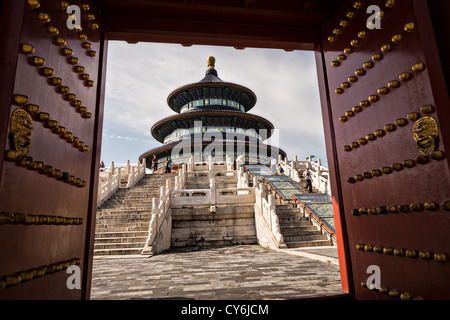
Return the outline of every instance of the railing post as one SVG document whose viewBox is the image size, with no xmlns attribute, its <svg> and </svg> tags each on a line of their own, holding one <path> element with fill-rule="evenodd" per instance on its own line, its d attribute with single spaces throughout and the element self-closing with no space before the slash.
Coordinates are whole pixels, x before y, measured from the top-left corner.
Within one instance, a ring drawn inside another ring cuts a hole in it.
<svg viewBox="0 0 450 320">
<path fill-rule="evenodd" d="M 227 171 L 232 171 L 234 169 L 232 161 L 230 156 L 228 155 L 226 155 L 226 159 Z"/>
<path fill-rule="evenodd" d="M 111 193 L 112 185 L 112 172 L 109 172 L 108 175 L 108 194 Z"/>
<path fill-rule="evenodd" d="M 159 199 L 157 198 L 153 198 L 152 201 L 152 215 L 155 216 L 156 227 L 157 225 L 158 227 L 158 222 L 159 214 L 158 210 L 159 204 Z"/>
<path fill-rule="evenodd" d="M 263 199 L 267 198 L 266 197 L 266 192 L 265 187 L 263 183 L 259 183 L 260 194 L 261 196 L 261 201 L 260 206 L 262 209 L 261 211 L 263 212 L 263 206 L 264 204 Z"/>
<path fill-rule="evenodd" d="M 247 187 L 249 186 L 248 183 L 248 174 L 246 171 L 243 175 L 243 181 L 244 179 L 243 184 L 242 188 L 243 187 Z"/>
<path fill-rule="evenodd" d="M 127 160 L 127 163 L 126 168 L 128 176 L 129 176 L 130 172 L 130 160 Z"/>
<path fill-rule="evenodd" d="M 215 180 L 216 179 L 212 178 L 210 180 L 210 203 L 211 205 L 215 205 L 216 203 L 216 191 Z"/>
<path fill-rule="evenodd" d="M 166 179 L 166 191 L 171 189 L 171 180 L 170 179 Z"/>
<path fill-rule="evenodd" d="M 269 197 L 268 195 L 267 199 L 269 203 L 269 207 L 270 225 L 270 230 L 272 230 L 272 211 L 275 211 L 275 196 L 273 194 L 269 194 Z"/>
<path fill-rule="evenodd" d="M 213 160 L 211 155 L 209 155 L 208 158 L 208 166 L 210 171 L 212 172 L 213 170 Z"/>
</svg>

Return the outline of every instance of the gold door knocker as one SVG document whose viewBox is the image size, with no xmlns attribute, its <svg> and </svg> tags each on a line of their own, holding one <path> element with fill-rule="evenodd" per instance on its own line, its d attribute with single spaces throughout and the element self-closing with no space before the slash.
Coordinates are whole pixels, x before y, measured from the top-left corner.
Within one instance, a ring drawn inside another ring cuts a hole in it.
<svg viewBox="0 0 450 320">
<path fill-rule="evenodd" d="M 424 156 L 428 156 L 433 153 L 436 149 L 437 145 L 438 131 L 438 126 L 436 121 L 433 117 L 425 116 L 427 117 L 420 118 L 415 124 L 413 128 L 413 137 L 415 141 L 416 147 L 420 153 Z"/>
<path fill-rule="evenodd" d="M 17 109 L 11 114 L 10 127 L 10 133 L 11 145 L 12 149 L 8 150 L 7 155 L 7 159 L 13 161 L 19 160 L 19 159 L 28 154 L 29 150 L 31 146 L 31 140 L 33 132 L 33 124 L 31 116 L 27 112 L 22 109 Z"/>
</svg>

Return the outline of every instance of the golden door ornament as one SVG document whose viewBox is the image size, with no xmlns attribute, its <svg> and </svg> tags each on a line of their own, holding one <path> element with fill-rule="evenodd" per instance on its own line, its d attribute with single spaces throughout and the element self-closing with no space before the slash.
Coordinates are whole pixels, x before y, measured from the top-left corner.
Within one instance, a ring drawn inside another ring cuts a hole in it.
<svg viewBox="0 0 450 320">
<path fill-rule="evenodd" d="M 31 140 L 33 132 L 33 124 L 31 116 L 24 110 L 20 109 L 16 109 L 11 115 L 10 126 L 10 131 L 11 147 L 13 148 L 7 151 L 7 160 L 14 161 L 18 160 L 24 156 L 27 155 L 31 146 Z"/>
<path fill-rule="evenodd" d="M 421 155 L 428 156 L 432 154 L 436 149 L 436 144 L 438 136 L 438 126 L 436 121 L 433 117 L 425 116 L 427 117 L 420 118 L 415 124 L 413 128 L 413 137 L 415 141 L 416 147 Z"/>
</svg>

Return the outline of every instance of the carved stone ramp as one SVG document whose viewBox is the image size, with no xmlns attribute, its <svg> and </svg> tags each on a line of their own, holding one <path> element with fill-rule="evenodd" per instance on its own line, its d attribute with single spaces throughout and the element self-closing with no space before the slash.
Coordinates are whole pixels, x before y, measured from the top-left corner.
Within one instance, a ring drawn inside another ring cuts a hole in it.
<svg viewBox="0 0 450 320">
<path fill-rule="evenodd" d="M 257 240 L 254 213 L 254 196 L 245 194 L 248 190 L 237 188 L 238 179 L 235 171 L 218 170 L 215 166 L 214 177 L 214 184 L 210 187 L 211 172 L 197 169 L 189 173 L 185 183 L 186 193 L 192 192 L 191 196 L 187 197 L 172 198 L 171 207 L 172 224 L 171 247 L 208 246 L 243 244 L 256 244 Z"/>
<path fill-rule="evenodd" d="M 238 205 L 229 205 L 216 206 L 215 212 L 211 213 L 209 206 L 202 206 L 195 208 L 172 208 L 172 247 L 199 246 L 212 246 L 238 244 L 256 244 L 256 232 L 254 214 L 254 203 L 246 205 L 242 204 Z"/>
</svg>

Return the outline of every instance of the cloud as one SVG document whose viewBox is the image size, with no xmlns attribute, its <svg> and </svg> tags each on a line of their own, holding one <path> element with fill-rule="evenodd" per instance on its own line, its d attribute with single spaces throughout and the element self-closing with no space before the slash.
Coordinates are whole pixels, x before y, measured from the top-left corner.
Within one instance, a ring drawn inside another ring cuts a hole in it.
<svg viewBox="0 0 450 320">
<path fill-rule="evenodd" d="M 311 154 L 326 160 L 315 59 L 313 53 L 300 51 L 288 52 L 270 49 L 252 49 L 238 50 L 226 47 L 200 46 L 184 47 L 180 45 L 148 43 L 130 44 L 123 42 L 109 42 L 105 100 L 104 139 L 102 154 L 117 158 L 105 159 L 109 161 L 117 161 L 127 156 L 134 164 L 140 154 L 160 145 L 150 134 L 151 126 L 161 119 L 175 114 L 167 104 L 167 97 L 174 90 L 184 85 L 197 82 L 203 78 L 207 67 L 206 58 L 213 55 L 216 59 L 216 70 L 223 81 L 235 83 L 245 86 L 255 92 L 258 100 L 251 113 L 267 118 L 280 132 L 280 147 L 287 152 L 290 159 L 297 155 L 302 159 Z M 112 140 L 121 143 L 110 143 Z"/>
</svg>

